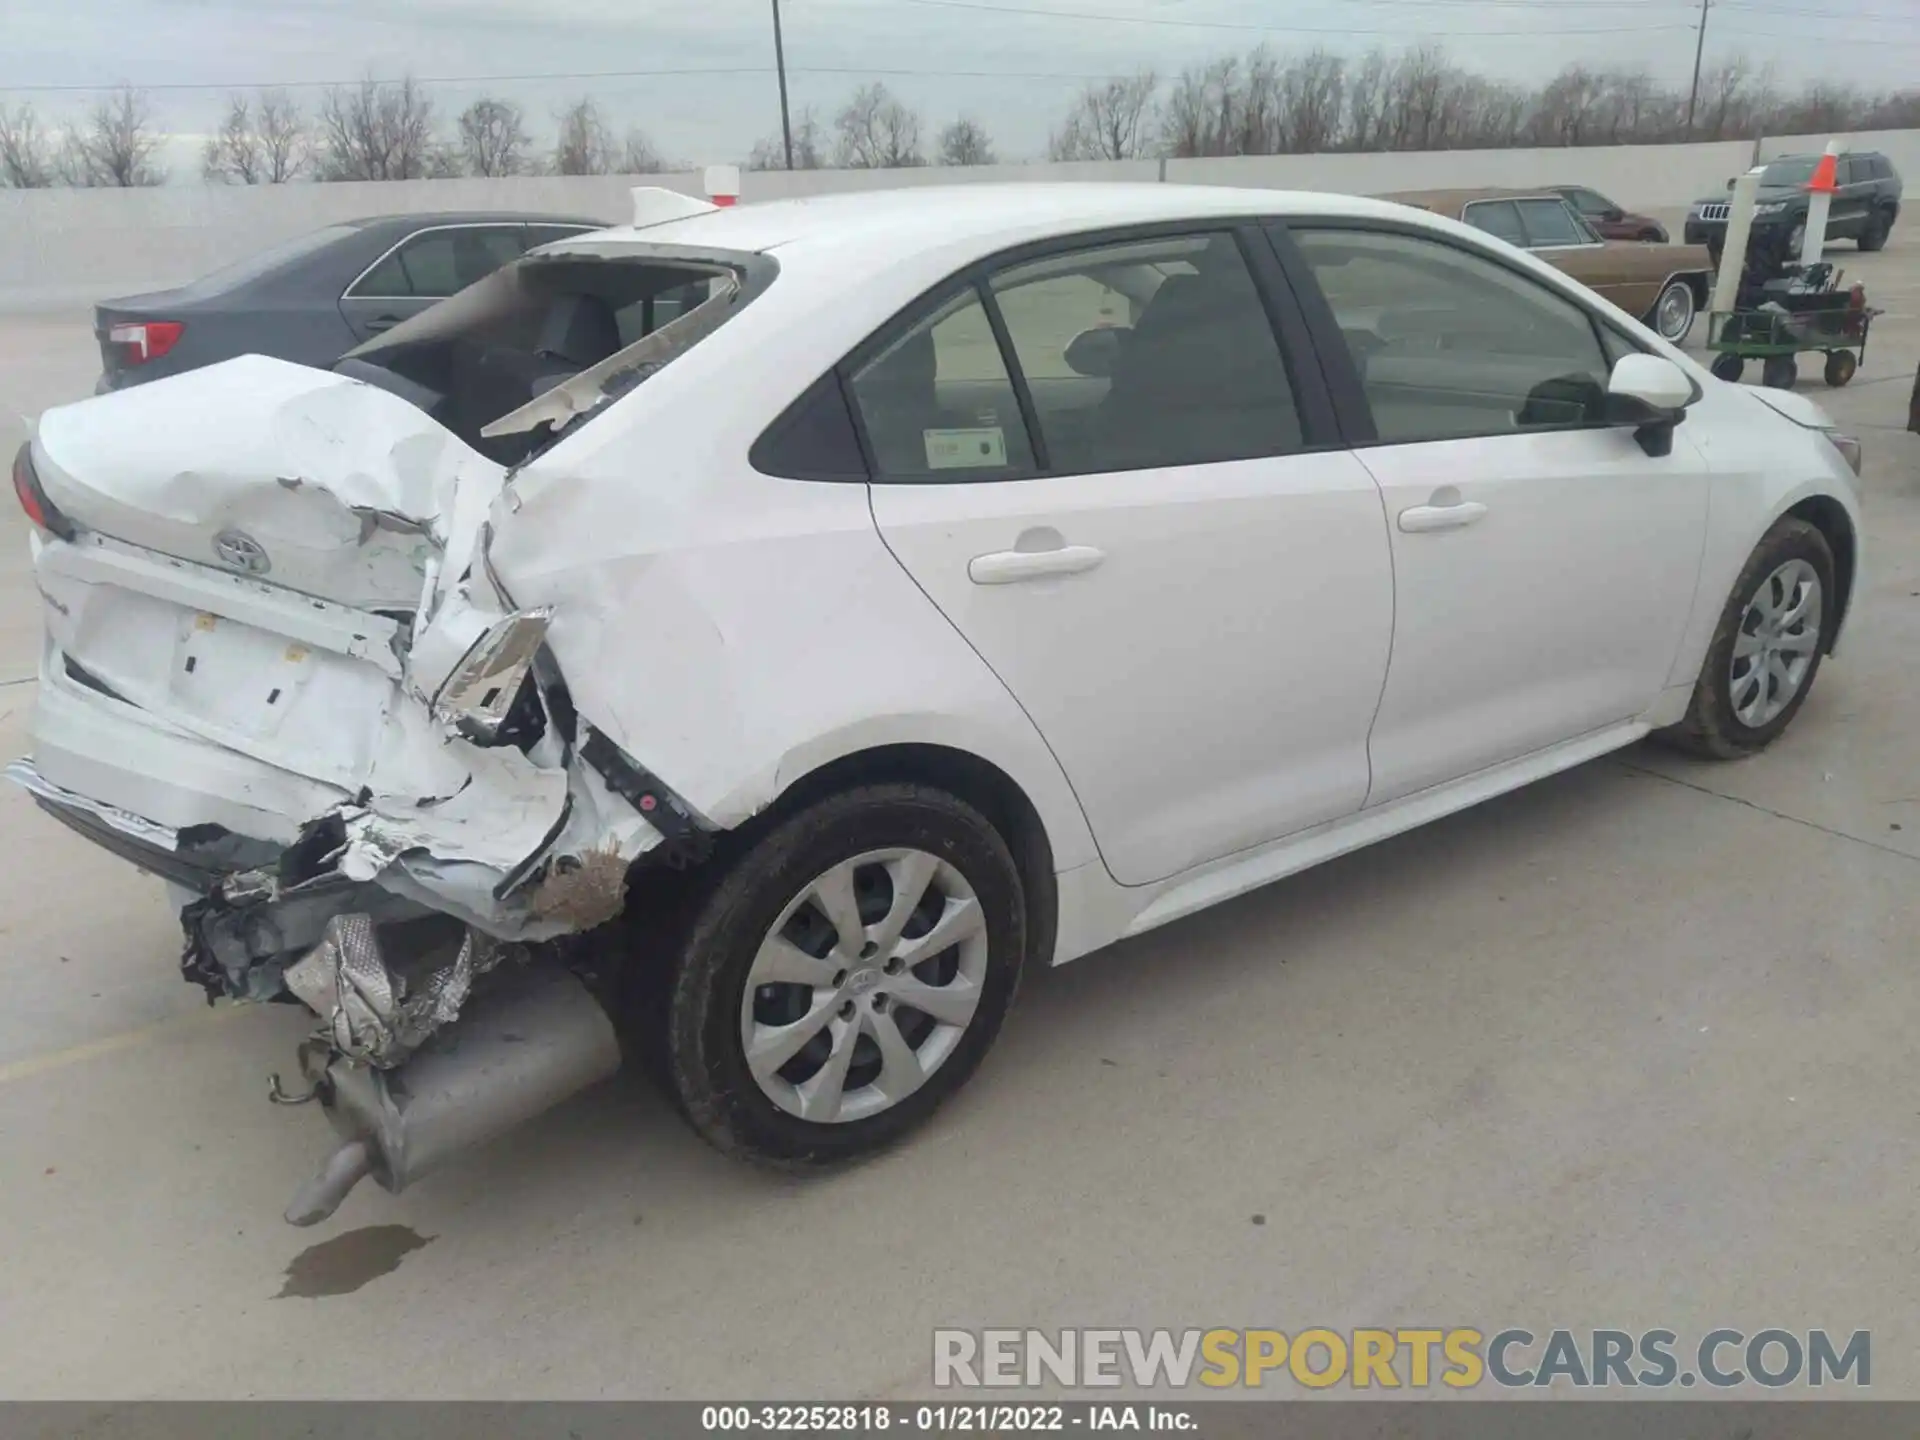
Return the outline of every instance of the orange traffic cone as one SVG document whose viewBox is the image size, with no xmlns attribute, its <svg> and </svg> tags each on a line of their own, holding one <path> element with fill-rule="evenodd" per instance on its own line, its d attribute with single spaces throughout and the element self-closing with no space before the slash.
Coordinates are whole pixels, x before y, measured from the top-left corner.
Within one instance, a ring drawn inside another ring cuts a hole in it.
<svg viewBox="0 0 1920 1440">
<path fill-rule="evenodd" d="M 1831 196 L 1837 189 L 1837 175 L 1836 156 L 1831 153 L 1822 153 L 1806 188 L 1809 193 L 1822 193 Z"/>
</svg>

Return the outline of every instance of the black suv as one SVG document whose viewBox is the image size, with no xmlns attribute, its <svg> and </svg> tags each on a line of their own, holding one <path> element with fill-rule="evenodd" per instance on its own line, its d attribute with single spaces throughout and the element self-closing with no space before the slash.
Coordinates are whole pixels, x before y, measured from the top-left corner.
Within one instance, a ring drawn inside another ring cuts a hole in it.
<svg viewBox="0 0 1920 1440">
<path fill-rule="evenodd" d="M 1886 156 L 1875 152 L 1848 152 L 1837 157 L 1836 186 L 1831 202 L 1825 238 L 1854 238 L 1863 252 L 1881 250 L 1898 214 L 1902 190 L 1901 180 Z M 1780 157 L 1767 163 L 1760 177 L 1751 244 L 1767 247 L 1786 259 L 1797 256 L 1801 248 L 1810 198 L 1806 188 L 1821 157 L 1815 153 Z M 1724 195 L 1694 202 L 1685 221 L 1686 242 L 1707 245 L 1717 265 L 1728 221 L 1729 201 Z"/>
</svg>

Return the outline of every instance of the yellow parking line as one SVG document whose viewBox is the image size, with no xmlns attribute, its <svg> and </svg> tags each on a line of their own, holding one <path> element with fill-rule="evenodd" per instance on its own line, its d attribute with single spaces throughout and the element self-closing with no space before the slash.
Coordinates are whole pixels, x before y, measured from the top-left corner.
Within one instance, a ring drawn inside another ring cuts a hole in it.
<svg viewBox="0 0 1920 1440">
<path fill-rule="evenodd" d="M 0 1085 L 35 1076 L 150 1043 L 173 1033 L 186 1031 L 250 1008 L 239 1004 L 228 1004 L 196 1014 L 155 1023 L 66 1048 L 0 1065 Z"/>
</svg>

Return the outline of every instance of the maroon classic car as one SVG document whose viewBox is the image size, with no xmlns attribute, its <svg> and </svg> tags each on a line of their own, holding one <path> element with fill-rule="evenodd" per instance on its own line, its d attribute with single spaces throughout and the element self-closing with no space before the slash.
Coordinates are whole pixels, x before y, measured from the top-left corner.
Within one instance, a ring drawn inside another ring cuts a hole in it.
<svg viewBox="0 0 1920 1440">
<path fill-rule="evenodd" d="M 1581 215 L 1604 239 L 1667 242 L 1669 237 L 1664 227 L 1652 218 L 1628 211 L 1607 197 L 1589 188 L 1569 185 L 1547 187 L 1568 200 Z"/>
</svg>

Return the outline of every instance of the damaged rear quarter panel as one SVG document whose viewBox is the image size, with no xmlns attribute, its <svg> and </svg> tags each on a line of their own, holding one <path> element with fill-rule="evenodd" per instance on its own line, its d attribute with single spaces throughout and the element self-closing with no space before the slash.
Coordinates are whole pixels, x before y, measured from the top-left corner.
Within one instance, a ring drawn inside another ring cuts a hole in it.
<svg viewBox="0 0 1920 1440">
<path fill-rule="evenodd" d="M 865 485 L 777 480 L 749 467 L 748 446 L 801 387 L 837 359 L 831 325 L 823 335 L 784 278 L 731 323 L 519 472 L 495 506 L 490 560 L 517 605 L 553 608 L 548 641 L 579 713 L 667 783 L 698 813 L 722 828 L 738 825 L 806 773 L 841 756 L 887 744 L 947 745 L 994 763 L 1023 788 L 1045 823 L 1059 869 L 1094 859 L 1091 835 L 1061 771 L 1023 711 L 887 551 L 872 521 Z"/>
</svg>

